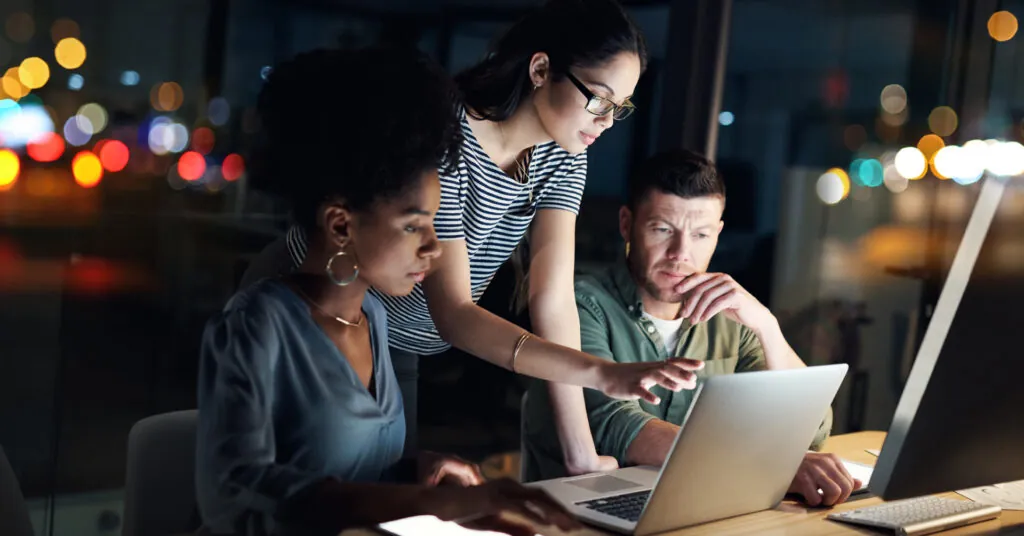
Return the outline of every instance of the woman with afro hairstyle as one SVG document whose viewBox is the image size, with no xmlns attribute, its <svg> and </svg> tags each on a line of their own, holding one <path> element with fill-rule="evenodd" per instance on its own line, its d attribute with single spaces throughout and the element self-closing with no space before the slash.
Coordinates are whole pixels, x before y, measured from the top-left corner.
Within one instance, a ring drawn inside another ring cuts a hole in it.
<svg viewBox="0 0 1024 536">
<path fill-rule="evenodd" d="M 341 529 L 423 514 L 454 520 L 474 516 L 476 525 L 518 534 L 536 532 L 496 516 L 503 511 L 515 511 L 535 521 L 572 529 L 576 523 L 548 496 L 508 480 L 484 483 L 477 467 L 456 458 L 420 452 L 403 459 L 405 421 L 402 394 L 391 362 L 387 313 L 377 295 L 407 296 L 437 261 L 441 249 L 432 224 L 442 202 L 437 168 L 450 169 L 460 137 L 454 88 L 447 76 L 425 57 L 412 51 L 371 49 L 306 53 L 275 68 L 260 94 L 259 107 L 269 149 L 262 153 L 262 184 L 289 199 L 308 244 L 301 265 L 287 274 L 264 279 L 236 293 L 220 313 L 208 322 L 203 336 L 198 387 L 197 496 L 205 531 L 214 534 L 337 534 Z"/>
</svg>

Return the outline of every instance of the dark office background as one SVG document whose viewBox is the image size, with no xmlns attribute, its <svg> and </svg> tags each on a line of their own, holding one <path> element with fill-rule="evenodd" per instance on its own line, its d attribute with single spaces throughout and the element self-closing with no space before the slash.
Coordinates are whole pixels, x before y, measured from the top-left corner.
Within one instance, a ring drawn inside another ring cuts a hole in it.
<svg viewBox="0 0 1024 536">
<path fill-rule="evenodd" d="M 420 47 L 454 73 L 481 58 L 491 40 L 534 0 L 1 0 L 0 13 L 0 140 L 17 155 L 21 170 L 11 173 L 10 157 L 0 153 L 0 439 L 32 507 L 37 534 L 117 535 L 128 430 L 144 416 L 194 406 L 198 342 L 205 320 L 225 303 L 250 259 L 288 227 L 287 207 L 248 186 L 244 168 L 259 129 L 253 107 L 263 76 L 275 62 L 316 47 L 353 47 L 385 41 Z M 848 362 L 853 371 L 836 402 L 836 432 L 886 428 L 978 187 L 969 180 L 939 180 L 934 168 L 910 182 L 894 157 L 901 147 L 928 146 L 921 138 L 933 131 L 948 145 L 974 138 L 1019 139 L 1024 86 L 1015 47 L 1019 39 L 994 40 L 987 23 L 996 10 L 1024 13 L 1022 1 L 910 0 L 639 0 L 624 2 L 647 36 L 652 61 L 633 98 L 640 111 L 608 132 L 589 151 L 589 176 L 578 228 L 577 264 L 609 263 L 620 252 L 615 215 L 630 167 L 659 148 L 683 146 L 712 154 L 725 174 L 729 193 L 726 227 L 712 268 L 731 273 L 776 312 L 795 348 L 808 363 Z M 421 362 L 421 445 L 490 463 L 518 449 L 520 378 L 454 351 Z M 509 310 L 512 276 L 504 269 L 481 302 L 496 313 L 524 322 Z M 48 81 L 38 90 L 19 85 L 17 68 L 30 56 L 48 63 Z M 18 132 L 50 123 L 57 139 L 27 150 L 17 144 Z M 99 165 L 117 168 L 121 150 L 129 157 L 123 169 L 94 177 Z M 317 113 L 317 102 L 295 102 L 295 113 Z"/>
</svg>

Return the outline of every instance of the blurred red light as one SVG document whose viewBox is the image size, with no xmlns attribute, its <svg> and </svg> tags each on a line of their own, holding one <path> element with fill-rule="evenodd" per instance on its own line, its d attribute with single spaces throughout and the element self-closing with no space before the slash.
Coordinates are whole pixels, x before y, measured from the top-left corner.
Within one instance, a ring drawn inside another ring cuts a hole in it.
<svg viewBox="0 0 1024 536">
<path fill-rule="evenodd" d="M 227 181 L 234 181 L 241 177 L 245 170 L 245 166 L 243 158 L 237 154 L 233 153 L 224 158 L 222 165 L 222 174 Z"/>
<path fill-rule="evenodd" d="M 61 136 L 51 132 L 43 134 L 38 140 L 28 143 L 26 147 L 26 151 L 29 157 L 39 162 L 52 162 L 60 158 L 65 149 L 65 143 Z"/>
<path fill-rule="evenodd" d="M 129 149 L 123 142 L 116 140 L 108 140 L 99 148 L 98 152 L 103 168 L 110 172 L 117 172 L 123 170 L 127 165 L 129 158 Z"/>
<path fill-rule="evenodd" d="M 209 127 L 200 127 L 193 132 L 192 139 L 192 149 L 203 155 L 207 155 L 212 151 L 215 144 L 215 134 Z"/>
<path fill-rule="evenodd" d="M 177 165 L 179 174 L 185 181 L 195 181 L 202 177 L 206 169 L 206 165 L 204 157 L 196 151 L 189 151 L 181 155 Z"/>
</svg>

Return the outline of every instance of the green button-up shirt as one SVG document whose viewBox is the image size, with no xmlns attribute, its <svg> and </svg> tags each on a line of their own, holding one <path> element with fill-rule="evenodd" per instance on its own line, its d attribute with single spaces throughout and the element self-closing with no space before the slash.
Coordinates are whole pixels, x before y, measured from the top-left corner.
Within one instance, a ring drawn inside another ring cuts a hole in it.
<svg viewBox="0 0 1024 536">
<path fill-rule="evenodd" d="M 577 275 L 575 292 L 580 321 L 582 350 L 592 355 L 622 363 L 662 361 L 676 356 L 706 361 L 698 376 L 698 381 L 713 375 L 762 370 L 766 368 L 764 351 L 757 337 L 750 329 L 719 314 L 697 326 L 683 320 L 682 332 L 674 351 L 669 353 L 657 328 L 643 313 L 643 305 L 636 285 L 623 261 L 591 273 Z M 692 402 L 694 390 L 675 392 L 657 386 L 652 389 L 662 400 L 657 406 L 644 401 L 625 401 L 609 398 L 599 391 L 583 389 L 591 428 L 598 454 L 615 456 L 621 466 L 626 464 L 626 452 L 643 427 L 655 417 L 680 426 Z M 528 481 L 566 476 L 545 381 L 533 381 L 530 386 L 523 417 L 524 477 Z M 812 448 L 817 449 L 828 436 L 831 428 L 831 412 L 818 431 Z"/>
</svg>

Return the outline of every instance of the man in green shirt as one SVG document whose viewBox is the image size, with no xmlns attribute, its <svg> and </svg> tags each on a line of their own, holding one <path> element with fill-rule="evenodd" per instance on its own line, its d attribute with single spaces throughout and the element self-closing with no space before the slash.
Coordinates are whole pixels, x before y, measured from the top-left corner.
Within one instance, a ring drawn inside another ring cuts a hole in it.
<svg viewBox="0 0 1024 536">
<path fill-rule="evenodd" d="M 715 167 L 707 159 L 686 150 L 658 154 L 643 164 L 631 178 L 628 201 L 619 211 L 619 230 L 626 242 L 626 259 L 610 267 L 577 277 L 575 292 L 580 319 L 582 351 L 618 362 L 651 362 L 679 356 L 705 361 L 698 378 L 738 372 L 805 367 L 785 339 L 774 315 L 727 274 L 706 272 L 724 224 L 725 187 Z M 613 400 L 594 390 L 585 390 L 585 401 L 598 454 L 614 456 L 621 465 L 663 465 L 693 398 L 693 390 L 674 392 L 655 386 L 661 403 Z M 566 476 L 546 389 L 541 381 L 531 384 L 524 414 L 524 471 L 527 481 Z M 860 483 L 853 479 L 834 455 L 808 452 L 789 490 L 802 495 L 811 506 L 836 504 L 845 500 Z M 817 451 L 831 430 L 830 412 L 810 448 Z"/>
</svg>

